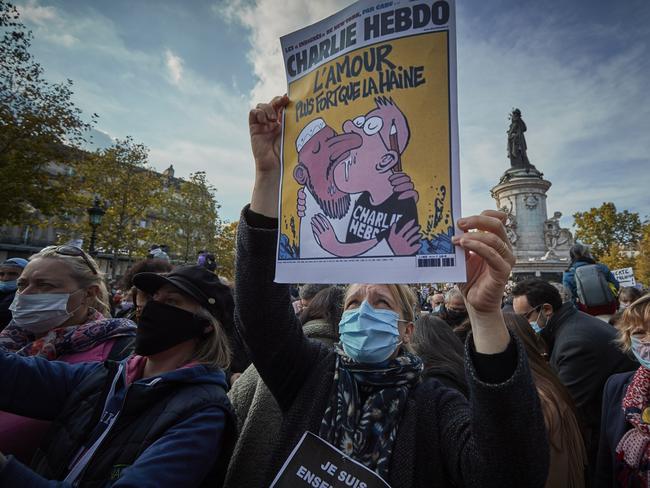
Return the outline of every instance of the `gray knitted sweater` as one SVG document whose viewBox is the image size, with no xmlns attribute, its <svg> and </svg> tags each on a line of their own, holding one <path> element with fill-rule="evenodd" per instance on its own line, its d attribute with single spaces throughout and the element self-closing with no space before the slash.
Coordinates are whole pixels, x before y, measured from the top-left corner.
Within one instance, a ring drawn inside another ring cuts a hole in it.
<svg viewBox="0 0 650 488">
<path fill-rule="evenodd" d="M 469 487 L 544 487 L 547 475 L 549 455 L 545 424 L 522 344 L 515 340 L 518 364 L 508 381 L 497 384 L 485 383 L 479 378 L 471 358 L 471 339 L 466 346 L 466 371 L 470 392 L 469 399 L 433 379 L 425 380 L 411 391 L 399 426 L 390 464 L 388 482 L 393 488 L 462 486 Z M 284 413 L 283 422 L 275 442 L 265 447 L 273 452 L 265 486 L 269 484 L 306 430 L 318 434 L 323 415 L 333 393 L 335 354 L 331 348 L 306 338 L 292 308 L 288 285 L 274 283 L 277 229 L 261 229 L 248 226 L 245 208 L 238 226 L 235 310 L 237 324 L 251 354 L 252 361 Z"/>
</svg>

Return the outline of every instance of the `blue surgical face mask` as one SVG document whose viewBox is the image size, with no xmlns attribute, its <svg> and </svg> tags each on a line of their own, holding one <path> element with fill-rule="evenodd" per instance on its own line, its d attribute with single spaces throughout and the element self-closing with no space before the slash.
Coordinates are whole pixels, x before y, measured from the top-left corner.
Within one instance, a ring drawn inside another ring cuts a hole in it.
<svg viewBox="0 0 650 488">
<path fill-rule="evenodd" d="M 633 335 L 631 338 L 631 348 L 634 355 L 640 364 L 645 368 L 650 369 L 650 342 L 646 342 L 642 341 L 637 337 Z"/>
<path fill-rule="evenodd" d="M 437 313 L 441 311 L 442 305 L 436 305 L 433 310 L 433 311 Z"/>
<path fill-rule="evenodd" d="M 536 320 L 530 323 L 531 328 L 532 328 L 536 334 L 540 334 L 544 328 L 539 325 L 539 319 L 541 315 L 542 311 L 541 307 L 538 313 L 538 315 Z"/>
<path fill-rule="evenodd" d="M 17 283 L 16 279 L 11 281 L 0 281 L 0 292 L 9 293 L 7 292 L 12 292 L 17 290 Z"/>
<path fill-rule="evenodd" d="M 364 300 L 359 308 L 345 311 L 342 316 L 339 326 L 340 339 L 345 353 L 353 360 L 360 363 L 379 363 L 388 359 L 394 352 L 401 342 L 398 327 L 399 315 L 391 310 L 374 308 Z"/>
</svg>

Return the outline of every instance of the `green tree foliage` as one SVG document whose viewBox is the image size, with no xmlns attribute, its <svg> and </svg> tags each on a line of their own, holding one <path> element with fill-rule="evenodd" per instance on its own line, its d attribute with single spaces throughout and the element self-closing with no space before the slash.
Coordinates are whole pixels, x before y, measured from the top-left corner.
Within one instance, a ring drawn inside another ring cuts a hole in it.
<svg viewBox="0 0 650 488">
<path fill-rule="evenodd" d="M 615 256 L 617 260 L 622 252 L 634 250 L 641 237 L 641 222 L 638 213 L 626 211 L 618 212 L 614 203 L 606 202 L 599 207 L 583 212 L 578 212 L 573 215 L 575 222 L 576 230 L 575 235 L 576 239 L 588 245 L 595 258 L 599 260 L 607 256 L 612 260 Z"/>
<path fill-rule="evenodd" d="M 219 224 L 218 205 L 215 195 L 216 189 L 208 183 L 205 172 L 192 173 L 187 180 L 175 179 L 168 182 L 167 189 L 156 207 L 157 218 L 152 227 L 152 233 L 150 237 L 154 243 L 167 244 L 173 256 L 186 263 L 194 263 L 200 250 L 214 250 L 217 231 Z"/>
<path fill-rule="evenodd" d="M 235 270 L 236 240 L 238 221 L 227 223 L 221 226 L 216 242 L 216 250 L 215 254 L 218 264 L 218 274 L 232 281 L 234 280 Z"/>
<path fill-rule="evenodd" d="M 635 258 L 632 250 L 624 251 L 616 244 L 612 244 L 608 250 L 598 259 L 612 270 L 630 267 L 634 267 L 635 263 Z"/>
<path fill-rule="evenodd" d="M 18 12 L 12 4 L 0 0 L 0 100 L 0 179 L 3 183 L 3 203 L 0 207 L 0 223 L 23 223 L 36 220 L 38 213 L 49 217 L 67 206 L 69 190 L 65 169 L 55 164 L 63 162 L 75 154 L 71 149 L 83 140 L 83 135 L 92 125 L 81 120 L 81 112 L 72 102 L 71 79 L 59 84 L 48 83 L 43 77 L 43 68 L 37 63 L 29 52 L 33 35 L 20 21 Z"/>
<path fill-rule="evenodd" d="M 634 267 L 635 277 L 638 281 L 642 282 L 645 287 L 650 286 L 650 222 L 646 222 L 643 226 L 642 234 L 642 238 L 639 245 L 639 252 L 636 258 Z"/>
<path fill-rule="evenodd" d="M 75 165 L 75 174 L 72 178 L 75 182 L 75 203 L 76 213 L 67 215 L 57 223 L 63 228 L 62 239 L 86 235 L 90 233 L 85 209 L 90 206 L 95 195 L 106 205 L 106 212 L 97 232 L 96 249 L 116 255 L 145 256 L 151 240 L 152 230 L 148 224 L 152 217 L 152 211 L 161 199 L 164 190 L 163 177 L 151 169 L 148 163 L 148 150 L 144 145 L 135 143 L 131 138 L 119 140 L 112 146 L 89 155 Z"/>
</svg>

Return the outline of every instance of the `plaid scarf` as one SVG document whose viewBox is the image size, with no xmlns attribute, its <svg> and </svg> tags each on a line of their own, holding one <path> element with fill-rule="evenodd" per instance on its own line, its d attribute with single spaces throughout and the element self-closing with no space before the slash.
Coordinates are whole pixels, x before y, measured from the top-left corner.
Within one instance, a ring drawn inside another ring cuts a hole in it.
<svg viewBox="0 0 650 488">
<path fill-rule="evenodd" d="M 383 478 L 387 478 L 390 459 L 399 424 L 410 388 L 418 383 L 423 367 L 421 359 L 409 352 L 379 364 L 370 365 L 353 362 L 337 344 L 336 349 L 337 355 L 334 380 L 336 392 L 326 410 L 320 426 L 319 435 L 351 457 L 373 470 Z"/>
<path fill-rule="evenodd" d="M 616 449 L 616 476 L 620 486 L 629 487 L 650 487 L 650 478 L 649 474 L 650 466 L 650 370 L 640 366 L 635 373 L 623 399 L 622 406 L 625 416 L 625 420 L 633 426 L 621 439 Z"/>
<path fill-rule="evenodd" d="M 136 325 L 128 319 L 107 319 L 99 312 L 92 310 L 89 321 L 84 324 L 58 327 L 50 330 L 43 336 L 38 338 L 33 334 L 19 327 L 12 322 L 0 333 L 0 348 L 25 356 L 39 356 L 53 361 L 62 356 L 87 351 L 102 343 L 119 337 L 135 335 Z"/>
</svg>

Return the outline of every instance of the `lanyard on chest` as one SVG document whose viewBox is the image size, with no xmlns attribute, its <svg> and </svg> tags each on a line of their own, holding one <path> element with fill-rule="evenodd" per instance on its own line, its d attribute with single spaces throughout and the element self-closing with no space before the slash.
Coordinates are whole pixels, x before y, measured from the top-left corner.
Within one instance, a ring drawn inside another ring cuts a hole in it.
<svg viewBox="0 0 650 488">
<path fill-rule="evenodd" d="M 64 481 L 77 486 L 83 471 L 115 423 L 123 406 L 127 390 L 125 366 L 124 363 L 120 363 L 117 372 L 114 377 L 102 411 L 101 417 L 84 446 L 81 447 L 68 466 L 69 472 Z"/>
</svg>

